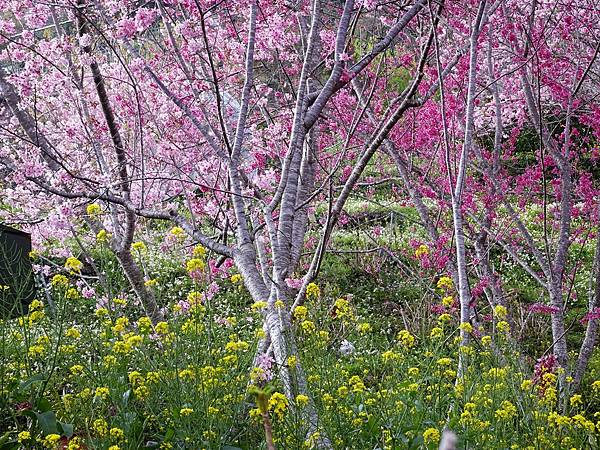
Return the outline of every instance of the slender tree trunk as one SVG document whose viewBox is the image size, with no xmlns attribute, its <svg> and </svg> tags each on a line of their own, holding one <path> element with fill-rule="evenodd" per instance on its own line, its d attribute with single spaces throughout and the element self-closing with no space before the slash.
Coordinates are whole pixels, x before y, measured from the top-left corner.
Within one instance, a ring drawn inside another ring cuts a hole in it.
<svg viewBox="0 0 600 450">
<path fill-rule="evenodd" d="M 131 253 L 128 249 L 124 249 L 116 252 L 116 256 L 125 274 L 136 294 L 142 303 L 147 315 L 150 317 L 153 323 L 157 323 L 163 319 L 163 315 L 159 308 L 154 295 L 145 285 L 144 275 L 135 261 Z"/>
<path fill-rule="evenodd" d="M 593 352 L 597 339 L 599 327 L 599 320 L 593 316 L 597 308 L 600 307 L 600 233 L 597 234 L 594 259 L 592 273 L 590 279 L 590 286 L 588 304 L 588 312 L 592 315 L 588 320 L 584 337 L 581 347 L 573 376 L 574 380 L 571 387 L 574 392 L 578 390 Z"/>
</svg>

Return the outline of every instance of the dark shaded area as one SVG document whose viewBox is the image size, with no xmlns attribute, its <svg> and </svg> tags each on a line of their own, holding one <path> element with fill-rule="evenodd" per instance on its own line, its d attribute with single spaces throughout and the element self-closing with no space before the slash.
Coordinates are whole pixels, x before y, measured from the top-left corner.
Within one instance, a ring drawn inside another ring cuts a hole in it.
<svg viewBox="0 0 600 450">
<path fill-rule="evenodd" d="M 0 224 L 0 317 L 5 319 L 20 316 L 27 312 L 27 308 L 35 295 L 35 285 L 32 267 L 29 256 L 31 249 L 31 238 L 29 234 L 4 225 Z"/>
</svg>

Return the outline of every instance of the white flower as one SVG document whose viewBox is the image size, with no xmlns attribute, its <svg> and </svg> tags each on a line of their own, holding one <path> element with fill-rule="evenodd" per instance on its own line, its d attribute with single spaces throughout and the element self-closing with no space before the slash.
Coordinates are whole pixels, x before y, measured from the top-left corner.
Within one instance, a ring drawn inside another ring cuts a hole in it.
<svg viewBox="0 0 600 450">
<path fill-rule="evenodd" d="M 344 356 L 352 355 L 356 350 L 355 346 L 349 341 L 347 340 L 343 340 L 341 344 L 339 349 L 340 353 Z"/>
</svg>

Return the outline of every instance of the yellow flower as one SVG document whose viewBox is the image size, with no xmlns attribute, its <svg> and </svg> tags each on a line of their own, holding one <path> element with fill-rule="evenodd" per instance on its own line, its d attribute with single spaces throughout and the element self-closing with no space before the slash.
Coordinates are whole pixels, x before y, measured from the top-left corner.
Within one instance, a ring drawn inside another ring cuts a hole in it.
<svg viewBox="0 0 600 450">
<path fill-rule="evenodd" d="M 316 327 L 313 321 L 305 320 L 301 323 L 301 326 L 302 330 L 306 333 L 312 333 L 316 331 Z"/>
<path fill-rule="evenodd" d="M 96 240 L 99 242 L 107 242 L 110 236 L 107 232 L 106 230 L 102 229 L 96 234 Z"/>
<path fill-rule="evenodd" d="M 129 319 L 126 317 L 119 317 L 116 321 L 114 326 L 112 328 L 114 332 L 119 333 L 123 333 L 129 325 Z"/>
<path fill-rule="evenodd" d="M 156 324 L 155 330 L 157 334 L 161 334 L 163 335 L 167 333 L 168 333 L 169 329 L 168 323 L 161 321 Z"/>
<path fill-rule="evenodd" d="M 199 244 L 194 247 L 193 252 L 192 251 L 193 256 L 203 258 L 206 256 L 206 248 L 200 244 Z"/>
<path fill-rule="evenodd" d="M 444 313 L 445 314 L 442 314 L 438 317 L 438 321 L 441 323 L 449 322 L 452 320 L 452 316 L 450 314 Z"/>
<path fill-rule="evenodd" d="M 334 305 L 335 317 L 338 318 L 346 318 L 352 319 L 353 315 L 348 300 L 343 298 L 339 298 L 335 301 Z"/>
<path fill-rule="evenodd" d="M 26 431 L 23 431 L 19 433 L 17 437 L 18 437 L 18 442 L 21 443 L 30 439 L 31 439 L 31 435 L 30 432 Z"/>
<path fill-rule="evenodd" d="M 69 281 L 67 277 L 61 274 L 56 274 L 58 275 L 54 275 L 51 281 L 51 285 L 57 287 L 65 287 L 69 285 Z"/>
<path fill-rule="evenodd" d="M 308 396 L 307 396 L 303 394 L 299 394 L 296 398 L 296 404 L 301 408 L 307 405 L 309 400 Z"/>
<path fill-rule="evenodd" d="M 531 380 L 527 379 L 521 383 L 521 389 L 525 391 L 529 390 L 533 386 L 533 382 Z"/>
<path fill-rule="evenodd" d="M 95 419 L 92 425 L 92 430 L 101 437 L 104 437 L 108 432 L 108 423 L 103 419 Z"/>
<path fill-rule="evenodd" d="M 145 335 L 150 333 L 150 330 L 152 330 L 152 319 L 151 321 L 149 316 L 143 316 L 138 319 L 137 323 L 138 329 L 140 333 Z"/>
<path fill-rule="evenodd" d="M 139 387 L 134 388 L 133 392 L 135 397 L 140 400 L 144 400 L 145 399 L 149 396 L 150 392 L 149 388 L 147 386 L 142 384 L 143 385 L 137 386 Z"/>
<path fill-rule="evenodd" d="M 492 340 L 491 336 L 488 335 L 481 337 L 481 341 L 482 345 L 487 346 L 488 346 L 491 344 Z"/>
<path fill-rule="evenodd" d="M 102 211 L 102 209 L 100 205 L 96 203 L 91 203 L 93 204 L 89 204 L 86 208 L 86 211 L 88 215 L 92 216 L 100 214 Z"/>
<path fill-rule="evenodd" d="M 65 298 L 69 300 L 75 300 L 79 298 L 79 293 L 76 288 L 69 288 L 65 294 Z"/>
<path fill-rule="evenodd" d="M 425 444 L 433 443 L 437 443 L 440 439 L 440 432 L 435 428 L 427 428 L 423 433 L 423 437 Z"/>
<path fill-rule="evenodd" d="M 185 417 L 190 415 L 195 411 L 191 408 L 182 408 L 180 411 L 180 415 L 183 417 Z"/>
<path fill-rule="evenodd" d="M 422 256 L 427 255 L 430 253 L 428 245 L 422 244 L 416 249 L 415 253 L 415 257 L 418 258 L 419 258 Z"/>
<path fill-rule="evenodd" d="M 306 306 L 300 305 L 294 309 L 293 314 L 294 318 L 299 319 L 297 320 L 302 320 L 306 319 L 308 310 Z"/>
<path fill-rule="evenodd" d="M 362 322 L 364 323 L 360 323 L 357 327 L 357 331 L 358 329 L 359 333 L 364 334 L 369 332 L 372 331 L 372 326 L 367 322 Z"/>
<path fill-rule="evenodd" d="M 285 413 L 285 411 L 288 405 L 288 401 L 284 394 L 278 392 L 274 392 L 269 399 L 268 404 L 268 409 L 273 411 L 274 414 L 280 419 L 282 419 Z"/>
<path fill-rule="evenodd" d="M 35 358 L 39 356 L 43 356 L 45 354 L 46 350 L 44 346 L 42 345 L 33 345 L 28 348 L 28 354 L 31 358 Z"/>
<path fill-rule="evenodd" d="M 242 280 L 242 276 L 239 274 L 235 274 L 230 277 L 230 281 L 235 284 L 240 282 Z"/>
<path fill-rule="evenodd" d="M 443 332 L 442 328 L 436 327 L 435 327 L 431 330 L 430 335 L 431 338 L 436 338 L 441 337 L 443 336 Z"/>
<path fill-rule="evenodd" d="M 104 367 L 109 368 L 116 365 L 117 363 L 117 358 L 113 355 L 105 355 L 103 359 Z"/>
<path fill-rule="evenodd" d="M 404 347 L 409 348 L 413 347 L 415 340 L 414 336 L 407 330 L 401 330 L 398 334 L 397 338 L 401 343 Z"/>
<path fill-rule="evenodd" d="M 135 242 L 131 245 L 132 249 L 138 252 L 143 252 L 147 251 L 147 248 L 144 242 L 140 241 L 136 241 L 138 242 Z"/>
<path fill-rule="evenodd" d="M 73 328 L 69 328 L 65 333 L 66 337 L 72 338 L 74 339 L 78 339 L 81 337 L 81 333 L 77 329 L 72 327 Z"/>
<path fill-rule="evenodd" d="M 453 296 L 449 295 L 451 296 L 446 296 L 442 298 L 442 304 L 447 307 L 451 307 L 453 305 L 454 301 L 454 300 Z"/>
<path fill-rule="evenodd" d="M 582 395 L 578 394 L 572 395 L 569 401 L 571 406 L 574 407 L 578 405 L 582 405 L 583 403 L 582 399 Z"/>
<path fill-rule="evenodd" d="M 83 264 L 80 260 L 73 256 L 69 256 L 71 257 L 68 257 L 65 263 L 65 268 L 71 271 L 71 272 L 80 273 L 81 270 L 83 266 Z"/>
<path fill-rule="evenodd" d="M 440 366 L 450 366 L 452 363 L 452 359 L 450 358 L 444 357 L 446 358 L 441 358 L 437 360 L 437 364 Z"/>
<path fill-rule="evenodd" d="M 60 435 L 53 433 L 52 434 L 48 434 L 45 438 L 43 442 L 43 445 L 48 448 L 53 448 L 56 446 L 60 439 Z"/>
<path fill-rule="evenodd" d="M 185 239 L 185 232 L 183 228 L 176 226 L 172 228 L 171 229 L 169 232 L 171 235 L 179 239 Z"/>
<path fill-rule="evenodd" d="M 293 355 L 289 357 L 288 356 L 287 361 L 288 367 L 296 367 L 297 363 L 297 356 Z"/>
<path fill-rule="evenodd" d="M 95 397 L 98 397 L 104 399 L 104 400 L 108 398 L 110 391 L 108 387 L 97 387 L 95 391 Z"/>
<path fill-rule="evenodd" d="M 468 322 L 462 322 L 459 327 L 460 330 L 464 330 L 465 332 L 469 334 L 473 332 L 473 326 Z"/>
<path fill-rule="evenodd" d="M 190 273 L 204 270 L 205 266 L 205 262 L 202 259 L 198 258 L 194 258 L 189 260 L 186 262 L 186 270 Z"/>
<path fill-rule="evenodd" d="M 501 305 L 496 305 L 494 308 L 494 313 L 498 318 L 502 319 L 506 317 L 507 315 L 507 308 Z"/>
<path fill-rule="evenodd" d="M 43 309 L 44 305 L 43 304 L 40 300 L 36 299 L 35 299 L 30 303 L 29 307 L 29 311 L 34 311 L 39 309 Z"/>
<path fill-rule="evenodd" d="M 29 324 L 31 325 L 41 320 L 45 317 L 45 315 L 44 311 L 34 311 L 30 313 L 29 318 Z"/>
<path fill-rule="evenodd" d="M 142 382 L 144 378 L 143 378 L 142 374 L 138 371 L 132 371 L 128 373 L 128 378 L 129 382 L 133 385 L 136 385 Z"/>
<path fill-rule="evenodd" d="M 365 390 L 365 386 L 362 380 L 358 376 L 354 375 L 349 379 L 348 383 L 352 388 L 353 392 L 355 392 L 359 393 L 364 391 Z"/>
<path fill-rule="evenodd" d="M 109 434 L 113 439 L 120 441 L 125 439 L 125 434 L 123 430 L 117 427 L 114 427 L 110 429 Z"/>
<path fill-rule="evenodd" d="M 283 309 L 285 307 L 285 303 L 281 300 L 279 299 L 275 301 L 274 306 L 277 309 Z"/>
<path fill-rule="evenodd" d="M 409 377 L 410 376 L 418 376 L 419 372 L 420 372 L 419 368 L 415 367 L 410 367 L 408 370 Z"/>
<path fill-rule="evenodd" d="M 149 287 L 153 287 L 159 284 L 157 279 L 149 279 L 144 282 L 145 287 L 146 286 Z"/>
<path fill-rule="evenodd" d="M 81 365 L 74 365 L 70 367 L 70 372 L 74 375 L 78 375 L 82 373 L 84 369 L 85 368 Z"/>
<path fill-rule="evenodd" d="M 268 306 L 267 302 L 263 301 L 258 301 L 254 303 L 251 305 L 252 310 L 259 311 L 267 307 Z"/>
<path fill-rule="evenodd" d="M 122 341 L 116 341 L 113 346 L 113 352 L 117 354 L 129 354 L 131 351 L 131 345 L 126 342 Z"/>
<path fill-rule="evenodd" d="M 160 375 L 159 373 L 154 371 L 151 371 L 146 374 L 146 382 L 149 383 L 157 383 L 160 379 Z"/>
<path fill-rule="evenodd" d="M 517 415 L 517 408 L 509 401 L 506 400 L 501 403 L 501 408 L 495 411 L 495 415 L 498 419 L 503 420 L 507 420 Z"/>
<path fill-rule="evenodd" d="M 390 362 L 398 360 L 402 357 L 397 353 L 391 350 L 389 350 L 382 353 L 382 358 L 384 362 Z"/>
<path fill-rule="evenodd" d="M 309 297 L 313 297 L 315 298 L 320 296 L 320 289 L 316 283 L 312 282 L 307 285 L 306 292 L 306 296 Z"/>
<path fill-rule="evenodd" d="M 498 331 L 503 332 L 508 332 L 510 329 L 510 325 L 505 321 L 501 321 L 497 323 L 497 327 Z"/>
<path fill-rule="evenodd" d="M 242 352 L 248 350 L 249 346 L 250 345 L 246 342 L 242 340 L 238 340 L 236 341 L 231 341 L 226 344 L 225 348 L 227 352 Z"/>
<path fill-rule="evenodd" d="M 437 283 L 437 287 L 440 289 L 451 290 L 454 286 L 453 282 L 451 278 L 447 276 L 441 276 Z"/>
</svg>

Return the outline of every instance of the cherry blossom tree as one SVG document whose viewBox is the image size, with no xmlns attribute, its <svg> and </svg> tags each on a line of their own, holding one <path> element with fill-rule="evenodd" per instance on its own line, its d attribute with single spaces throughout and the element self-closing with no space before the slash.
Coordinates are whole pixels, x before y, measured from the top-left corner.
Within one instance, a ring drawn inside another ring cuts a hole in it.
<svg viewBox="0 0 600 450">
<path fill-rule="evenodd" d="M 158 0 L 154 2 L 61 0 L 54 2 L 1 0 L 4 14 L 0 24 L 1 163 L 10 175 L 3 193 L 20 218 L 45 219 L 36 229 L 61 237 L 77 217 L 83 217 L 91 230 L 111 233 L 110 247 L 153 321 L 162 316 L 130 249 L 141 221 L 170 221 L 213 254 L 233 262 L 253 299 L 268 304 L 263 312 L 265 337 L 257 353 L 273 353 L 287 396 L 308 392 L 301 364 L 289 368 L 286 360 L 297 352 L 290 320 L 292 310 L 304 302 L 308 286 L 317 278 L 333 232 L 368 165 L 376 154 L 397 168 L 408 198 L 418 213 L 438 275 L 449 274 L 458 290 L 462 344 L 468 346 L 479 323 L 477 299 L 483 294 L 491 306 L 509 306 L 500 271 L 489 253 L 497 250 L 518 265 L 547 292 L 552 313 L 553 352 L 560 367 L 568 369 L 566 309 L 571 291 L 568 278 L 579 269 L 571 244 L 591 237 L 579 223 L 598 223 L 598 199 L 592 176 L 582 166 L 582 161 L 595 161 L 594 144 L 600 135 L 600 109 L 596 106 L 599 32 L 590 12 L 599 9 L 592 0 L 518 2 L 507 0 L 485 1 L 268 1 Z M 600 296 L 595 289 L 590 295 L 587 329 L 573 375 L 579 384 L 595 344 Z M 305 238 L 314 221 L 313 207 L 321 202 L 329 206 L 315 246 Z M 515 171 L 511 168 L 523 162 L 522 141 L 530 143 L 531 162 Z M 540 222 L 527 223 L 524 208 L 540 207 Z M 308 433 L 319 427 L 315 409 L 308 405 Z M 102 214 L 86 214 L 89 204 L 100 204 Z M 599 250 L 592 275 L 599 279 Z M 309 252 L 308 264 L 303 264 L 302 253 Z"/>
<path fill-rule="evenodd" d="M 11 15 L 2 22 L 3 55 L 0 82 L 4 111 L 2 162 L 11 171 L 12 187 L 5 190 L 13 204 L 28 204 L 27 215 L 52 215 L 57 209 L 67 222 L 90 203 L 101 204 L 104 215 L 86 218 L 91 229 L 111 232 L 111 246 L 132 286 L 156 321 L 160 318 L 155 301 L 144 285 L 142 275 L 130 253 L 139 218 L 171 221 L 212 252 L 232 259 L 253 299 L 268 302 L 264 315 L 265 339 L 259 350 L 273 352 L 287 396 L 308 391 L 301 364 L 289 369 L 286 359 L 296 352 L 290 321 L 290 308 L 302 301 L 308 283 L 316 274 L 315 267 L 306 278 L 295 302 L 287 280 L 294 276 L 305 241 L 311 205 L 327 195 L 328 185 L 341 177 L 344 186 L 330 214 L 317 256 L 321 254 L 350 193 L 381 143 L 408 110 L 422 105 L 429 97 L 418 98 L 434 35 L 434 25 L 416 20 L 426 7 L 426 1 L 379 5 L 375 2 L 215 2 L 207 1 L 180 2 L 160 1 L 142 7 L 136 2 L 2 2 Z M 364 108 L 352 94 L 352 81 L 360 82 L 364 93 L 390 101 L 387 110 L 375 124 L 364 124 Z M 390 92 L 388 83 L 395 70 L 402 70 L 411 80 L 401 92 Z M 307 410 L 308 432 L 314 432 L 319 422 L 311 404 Z M 36 204 L 27 203 L 34 193 Z M 330 446 L 324 435 L 322 445 Z"/>
</svg>

